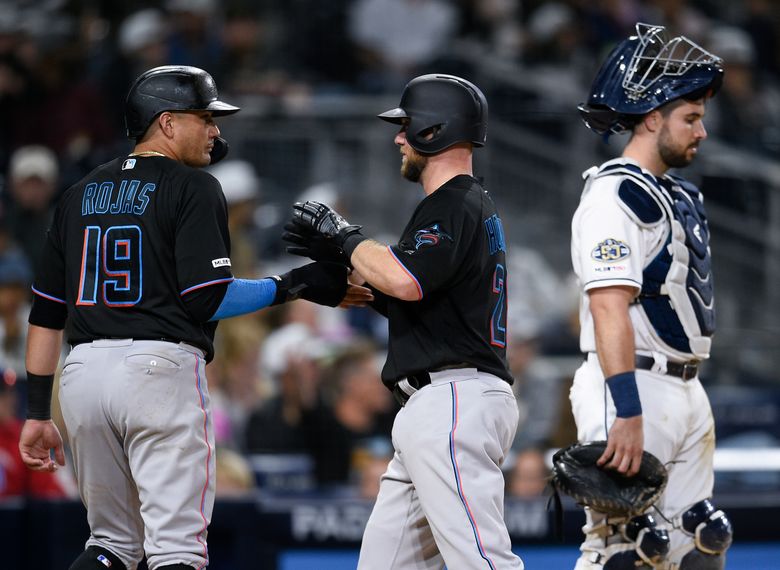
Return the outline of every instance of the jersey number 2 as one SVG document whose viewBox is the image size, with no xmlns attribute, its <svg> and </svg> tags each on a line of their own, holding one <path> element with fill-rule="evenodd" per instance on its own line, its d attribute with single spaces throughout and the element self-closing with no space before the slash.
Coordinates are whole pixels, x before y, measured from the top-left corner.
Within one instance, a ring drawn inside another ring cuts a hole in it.
<svg viewBox="0 0 780 570">
<path fill-rule="evenodd" d="M 111 226 L 104 230 L 99 226 L 87 226 L 84 230 L 80 280 L 77 305 L 95 305 L 98 301 L 98 293 L 100 289 L 102 302 L 108 307 L 129 307 L 139 302 L 142 295 L 142 243 L 140 226 Z"/>
<path fill-rule="evenodd" d="M 505 273 L 505 267 L 499 264 L 496 267 L 493 277 L 492 291 L 497 295 L 496 303 L 492 313 L 490 324 L 491 341 L 491 345 L 503 348 L 506 348 L 506 313 L 507 311 Z"/>
</svg>

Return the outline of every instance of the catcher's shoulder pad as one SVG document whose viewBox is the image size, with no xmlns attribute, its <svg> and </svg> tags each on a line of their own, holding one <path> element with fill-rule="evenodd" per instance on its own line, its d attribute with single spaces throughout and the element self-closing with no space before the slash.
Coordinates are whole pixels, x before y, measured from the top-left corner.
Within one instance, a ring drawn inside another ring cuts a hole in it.
<svg viewBox="0 0 780 570">
<path fill-rule="evenodd" d="M 639 182 L 633 177 L 625 177 L 620 183 L 617 192 L 619 203 L 623 210 L 639 225 L 645 227 L 654 226 L 664 220 L 664 211 L 658 199 L 651 190 L 647 187 L 647 183 Z"/>
</svg>

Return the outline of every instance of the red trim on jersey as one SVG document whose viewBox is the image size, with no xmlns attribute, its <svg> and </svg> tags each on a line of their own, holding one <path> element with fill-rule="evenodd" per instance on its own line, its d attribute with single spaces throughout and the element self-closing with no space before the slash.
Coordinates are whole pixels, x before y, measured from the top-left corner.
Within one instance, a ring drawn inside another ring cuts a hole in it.
<svg viewBox="0 0 780 570">
<path fill-rule="evenodd" d="M 234 281 L 234 277 L 229 277 L 231 278 L 226 278 L 210 281 L 197 285 L 191 287 L 184 290 L 180 292 L 180 296 L 187 294 L 195 290 L 208 286 L 216 284 L 230 282 Z"/>
<path fill-rule="evenodd" d="M 418 292 L 418 301 L 423 298 L 423 294 L 421 286 L 419 282 L 413 274 L 409 271 L 395 254 L 390 246 L 386 246 L 391 255 L 401 268 L 414 282 Z"/>
<path fill-rule="evenodd" d="M 206 517 L 204 507 L 210 479 L 210 464 L 212 452 L 208 437 L 208 413 L 205 407 L 205 397 L 201 387 L 201 380 L 199 372 L 200 359 L 195 355 L 195 366 L 196 388 L 200 402 L 200 407 L 204 415 L 203 431 L 204 435 L 204 440 L 208 449 L 206 461 L 206 479 L 202 491 L 199 509 L 203 522 L 203 526 L 196 536 L 196 538 L 203 548 L 203 555 L 205 563 L 199 566 L 198 570 L 206 567 L 208 563 L 208 550 L 205 542 L 201 537 L 206 533 L 208 525 L 208 521 Z"/>
<path fill-rule="evenodd" d="M 36 287 L 31 287 L 31 290 L 36 294 L 46 299 L 57 302 L 57 303 L 66 304 L 66 301 L 52 296 L 44 293 L 34 288 Z"/>
</svg>

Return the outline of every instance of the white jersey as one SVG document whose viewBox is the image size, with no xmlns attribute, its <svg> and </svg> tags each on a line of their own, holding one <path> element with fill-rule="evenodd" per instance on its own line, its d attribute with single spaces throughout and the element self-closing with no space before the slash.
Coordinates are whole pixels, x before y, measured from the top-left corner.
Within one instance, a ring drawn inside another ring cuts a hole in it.
<svg viewBox="0 0 780 570">
<path fill-rule="evenodd" d="M 635 333 L 636 351 L 661 359 L 678 362 L 709 358 L 710 338 L 714 330 L 714 313 L 707 224 L 698 190 L 687 182 L 668 175 L 659 180 L 630 159 L 618 158 L 584 172 L 585 184 L 580 203 L 572 221 L 572 263 L 581 288 L 580 318 L 581 324 L 580 348 L 584 352 L 596 352 L 593 318 L 589 309 L 588 291 L 595 288 L 622 285 L 636 288 L 639 293 L 636 302 L 630 306 L 629 312 Z"/>
</svg>

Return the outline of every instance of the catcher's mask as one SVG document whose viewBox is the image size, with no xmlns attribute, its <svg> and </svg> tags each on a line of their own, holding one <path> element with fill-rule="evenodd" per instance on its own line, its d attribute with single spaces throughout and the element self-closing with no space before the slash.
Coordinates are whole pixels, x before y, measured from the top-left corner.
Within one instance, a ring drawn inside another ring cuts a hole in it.
<svg viewBox="0 0 780 570">
<path fill-rule="evenodd" d="M 406 139 L 411 147 L 423 154 L 434 154 L 460 142 L 468 142 L 477 147 L 484 146 L 486 139 L 488 107 L 484 94 L 472 83 L 456 76 L 441 74 L 429 74 L 417 77 L 407 84 L 402 94 L 399 106 L 381 113 L 378 117 L 391 123 L 402 124 L 407 121 Z"/>
<path fill-rule="evenodd" d="M 592 84 L 587 102 L 578 106 L 582 119 L 589 128 L 600 134 L 619 133 L 632 128 L 642 116 L 678 98 L 693 100 L 712 95 L 718 90 L 722 82 L 723 71 L 721 59 L 682 35 L 667 40 L 664 26 L 636 23 L 636 33 L 616 46 L 601 67 Z"/>
<path fill-rule="evenodd" d="M 241 109 L 219 100 L 216 86 L 210 74 L 200 68 L 189 66 L 170 65 L 153 68 L 143 73 L 136 79 L 127 96 L 125 108 L 125 120 L 128 138 L 137 139 L 142 137 L 154 119 L 161 113 L 167 111 L 210 111 L 214 117 L 234 114 Z"/>
</svg>

